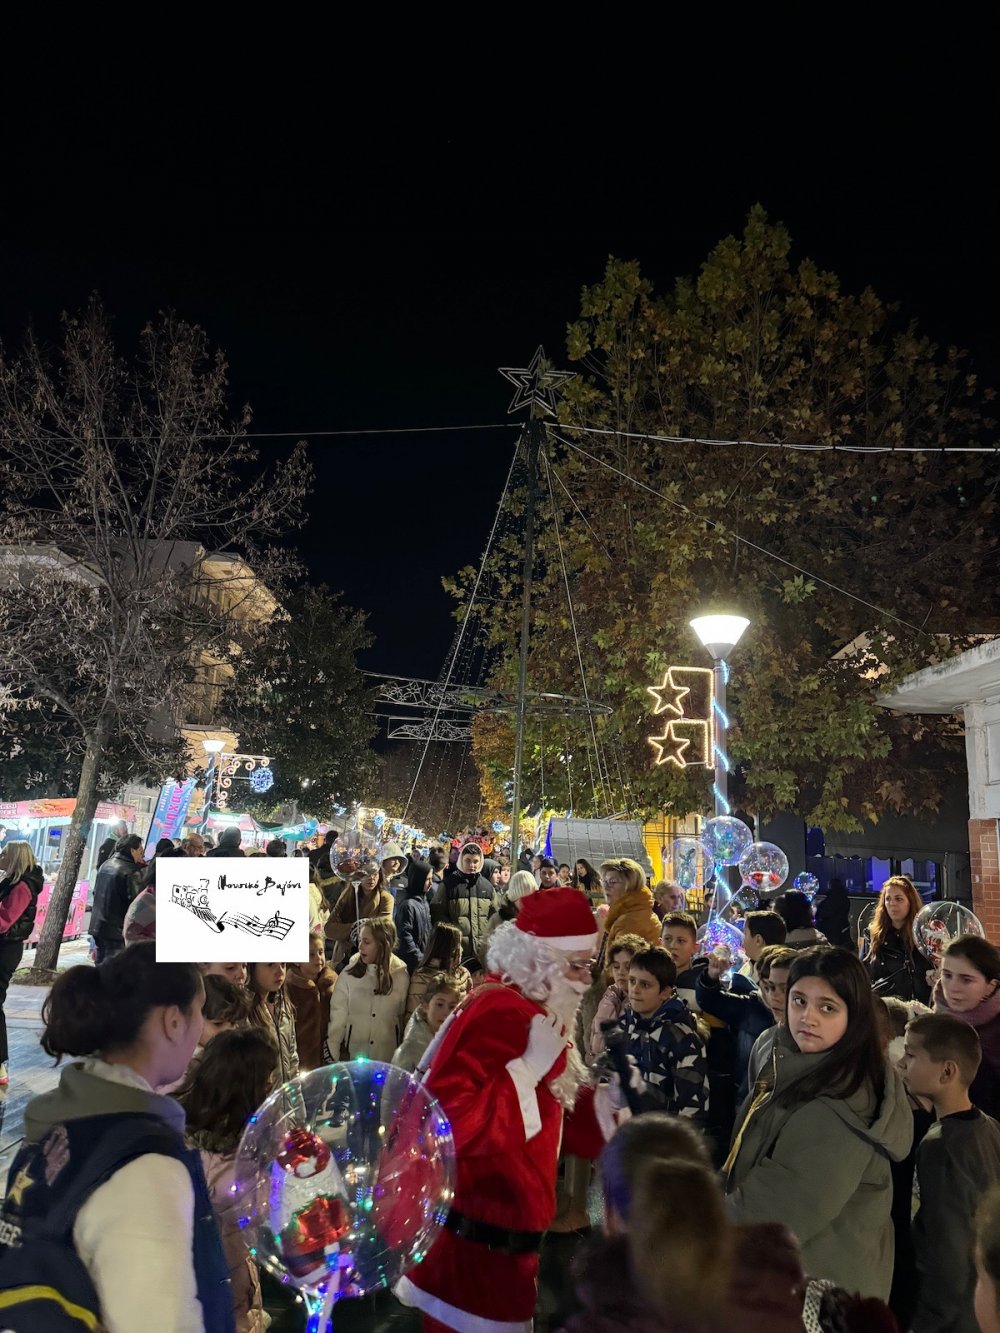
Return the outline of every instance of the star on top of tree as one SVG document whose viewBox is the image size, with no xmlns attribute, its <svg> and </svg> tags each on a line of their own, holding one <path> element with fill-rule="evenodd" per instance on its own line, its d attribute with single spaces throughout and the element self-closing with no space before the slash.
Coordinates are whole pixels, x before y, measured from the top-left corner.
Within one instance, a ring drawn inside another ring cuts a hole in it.
<svg viewBox="0 0 1000 1333">
<path fill-rule="evenodd" d="M 577 377 L 574 373 L 554 370 L 545 356 L 544 349 L 540 344 L 527 368 L 500 367 L 498 372 L 517 389 L 508 410 L 509 415 L 525 407 L 538 408 L 554 417 L 556 411 L 557 387 Z"/>
<path fill-rule="evenodd" d="M 661 686 L 646 687 L 648 691 L 656 701 L 654 716 L 666 711 L 674 713 L 679 717 L 683 716 L 683 709 L 680 702 L 690 693 L 690 688 L 675 684 L 671 670 L 667 670 Z"/>
<path fill-rule="evenodd" d="M 675 735 L 672 722 L 667 722 L 663 736 L 648 738 L 649 742 L 658 752 L 655 761 L 658 766 L 666 762 L 674 763 L 677 767 L 683 768 L 687 766 L 684 753 L 690 744 L 690 740 Z"/>
</svg>

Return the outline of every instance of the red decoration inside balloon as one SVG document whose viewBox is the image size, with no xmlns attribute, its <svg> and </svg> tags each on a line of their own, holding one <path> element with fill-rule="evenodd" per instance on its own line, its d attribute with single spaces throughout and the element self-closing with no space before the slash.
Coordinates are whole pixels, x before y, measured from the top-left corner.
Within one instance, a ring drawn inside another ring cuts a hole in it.
<svg viewBox="0 0 1000 1333">
<path fill-rule="evenodd" d="M 330 1265 L 327 1261 L 339 1252 L 339 1241 L 350 1229 L 349 1217 L 341 1199 L 321 1195 L 295 1216 L 286 1228 L 281 1239 L 281 1254 L 290 1274 L 296 1278 L 317 1280 Z"/>
<path fill-rule="evenodd" d="M 318 1136 L 303 1128 L 299 1127 L 290 1131 L 286 1136 L 281 1150 L 277 1155 L 276 1160 L 283 1169 L 301 1179 L 305 1179 L 318 1174 L 326 1168 L 331 1156 L 329 1148 Z"/>
</svg>

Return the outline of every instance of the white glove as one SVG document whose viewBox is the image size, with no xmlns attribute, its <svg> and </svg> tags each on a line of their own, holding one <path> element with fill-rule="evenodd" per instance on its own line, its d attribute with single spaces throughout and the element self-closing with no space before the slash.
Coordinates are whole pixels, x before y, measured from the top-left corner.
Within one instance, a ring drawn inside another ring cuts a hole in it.
<svg viewBox="0 0 1000 1333">
<path fill-rule="evenodd" d="M 527 1048 L 520 1059 L 532 1075 L 536 1084 L 542 1082 L 560 1056 L 566 1049 L 569 1044 L 566 1038 L 565 1031 L 559 1019 L 552 1015 L 536 1014 L 532 1019 L 529 1031 Z"/>
</svg>

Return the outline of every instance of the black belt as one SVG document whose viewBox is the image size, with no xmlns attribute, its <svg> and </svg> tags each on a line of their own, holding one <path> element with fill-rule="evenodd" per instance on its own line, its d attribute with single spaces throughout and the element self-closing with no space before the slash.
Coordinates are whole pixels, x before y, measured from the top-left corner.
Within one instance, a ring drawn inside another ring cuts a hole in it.
<svg viewBox="0 0 1000 1333">
<path fill-rule="evenodd" d="M 515 1231 L 474 1220 L 452 1209 L 447 1216 L 445 1227 L 459 1237 L 482 1245 L 492 1250 L 499 1250 L 512 1255 L 537 1253 L 540 1249 L 544 1233 Z"/>
</svg>

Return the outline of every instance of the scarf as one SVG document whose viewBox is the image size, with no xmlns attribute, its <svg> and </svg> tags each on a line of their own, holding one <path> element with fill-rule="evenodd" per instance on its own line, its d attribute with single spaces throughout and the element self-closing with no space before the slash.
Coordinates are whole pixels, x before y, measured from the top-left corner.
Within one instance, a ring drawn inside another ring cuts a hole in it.
<svg viewBox="0 0 1000 1333">
<path fill-rule="evenodd" d="M 934 986 L 932 997 L 932 1005 L 934 1010 L 951 1016 L 977 1029 L 984 1026 L 1000 1015 L 1000 987 L 971 1010 L 963 1012 L 952 1011 L 944 1001 L 942 986 L 940 980 Z"/>
</svg>

